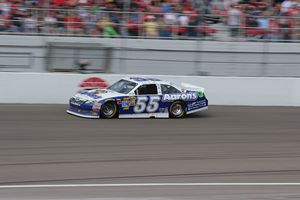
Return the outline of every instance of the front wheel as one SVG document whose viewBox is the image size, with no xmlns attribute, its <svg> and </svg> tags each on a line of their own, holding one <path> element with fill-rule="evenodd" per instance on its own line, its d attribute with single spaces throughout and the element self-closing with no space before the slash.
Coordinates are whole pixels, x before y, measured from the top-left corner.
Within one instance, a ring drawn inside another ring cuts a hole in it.
<svg viewBox="0 0 300 200">
<path fill-rule="evenodd" d="M 179 101 L 176 101 L 172 103 L 169 109 L 169 114 L 171 118 L 180 118 L 184 116 L 185 114 L 185 107 L 183 103 Z"/>
<path fill-rule="evenodd" d="M 102 105 L 100 112 L 100 114 L 102 118 L 106 118 L 108 119 L 113 118 L 117 116 L 117 106 L 115 102 L 113 102 L 109 101 L 111 102 L 106 102 L 106 103 Z"/>
</svg>

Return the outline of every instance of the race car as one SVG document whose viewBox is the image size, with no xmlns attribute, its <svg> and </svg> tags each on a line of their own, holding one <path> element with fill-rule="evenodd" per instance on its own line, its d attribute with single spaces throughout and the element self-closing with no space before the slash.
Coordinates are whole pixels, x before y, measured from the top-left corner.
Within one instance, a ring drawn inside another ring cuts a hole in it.
<svg viewBox="0 0 300 200">
<path fill-rule="evenodd" d="M 204 93 L 204 88 L 184 83 L 182 83 L 182 87 L 178 87 L 171 83 L 154 78 L 134 77 L 127 78 L 123 78 L 105 89 L 93 88 L 85 89 L 81 90 L 72 97 L 70 98 L 67 113 L 78 116 L 88 118 L 170 118 L 181 118 L 188 114 L 194 113 L 208 108 L 208 101 Z"/>
</svg>

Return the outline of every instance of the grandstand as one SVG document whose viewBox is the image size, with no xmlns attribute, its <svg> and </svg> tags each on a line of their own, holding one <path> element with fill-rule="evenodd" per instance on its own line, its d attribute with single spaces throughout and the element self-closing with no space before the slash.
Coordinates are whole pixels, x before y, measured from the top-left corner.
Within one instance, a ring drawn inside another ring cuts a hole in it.
<svg viewBox="0 0 300 200">
<path fill-rule="evenodd" d="M 276 1 L 265 1 L 253 0 L 249 1 L 201 0 L 97 0 L 2 0 L 0 4 L 0 34 L 9 34 L 46 35 L 71 36 L 100 37 L 140 38 L 185 39 L 230 40 L 252 40 L 291 41 L 297 42 L 300 38 L 300 3 L 294 0 Z"/>
<path fill-rule="evenodd" d="M 206 0 L 41 0 L 2 0 L 0 4 L 0 55 L 1 62 L 0 71 L 35 72 L 74 72 L 87 73 L 94 72 L 124 74 L 146 74 L 224 76 L 300 76 L 299 61 L 300 44 L 300 4 L 294 0 L 276 1 L 264 1 L 254 0 L 248 1 Z"/>
</svg>

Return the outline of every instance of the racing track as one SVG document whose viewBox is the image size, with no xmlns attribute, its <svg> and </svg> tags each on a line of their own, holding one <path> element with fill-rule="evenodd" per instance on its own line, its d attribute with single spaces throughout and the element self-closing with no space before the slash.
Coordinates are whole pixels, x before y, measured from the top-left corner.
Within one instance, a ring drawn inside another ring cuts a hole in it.
<svg viewBox="0 0 300 200">
<path fill-rule="evenodd" d="M 124 183 L 149 183 L 170 182 L 174 183 L 191 182 L 300 182 L 300 108 L 290 107 L 254 107 L 210 106 L 208 110 L 184 119 L 130 119 L 94 120 L 79 118 L 65 113 L 66 105 L 0 105 L 0 185 L 15 184 Z M 300 199 L 300 186 L 239 186 L 218 186 L 186 187 L 156 186 L 158 187 L 52 188 L 0 189 L 0 199 L 17 198 L 30 199 L 65 198 L 80 199 L 78 198 L 112 197 L 120 199 L 138 197 L 142 199 L 149 197 L 163 198 L 194 199 Z"/>
</svg>

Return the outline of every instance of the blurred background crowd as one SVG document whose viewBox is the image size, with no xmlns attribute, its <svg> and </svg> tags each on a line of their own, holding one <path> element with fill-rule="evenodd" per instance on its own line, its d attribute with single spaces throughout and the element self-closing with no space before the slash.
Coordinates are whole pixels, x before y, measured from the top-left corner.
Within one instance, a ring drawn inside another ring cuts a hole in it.
<svg viewBox="0 0 300 200">
<path fill-rule="evenodd" d="M 0 0 L 0 32 L 3 34 L 36 34 L 73 35 L 101 37 L 158 38 L 177 38 L 220 37 L 256 39 L 289 40 L 300 40 L 300 0 L 268 0 L 266 1 L 258 0 L 147 0 Z"/>
</svg>

